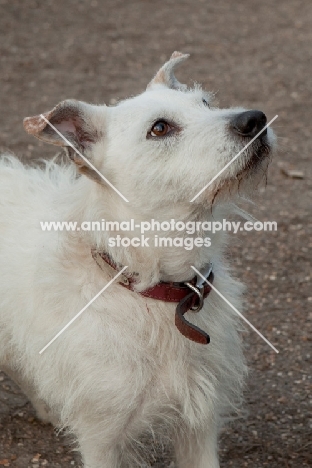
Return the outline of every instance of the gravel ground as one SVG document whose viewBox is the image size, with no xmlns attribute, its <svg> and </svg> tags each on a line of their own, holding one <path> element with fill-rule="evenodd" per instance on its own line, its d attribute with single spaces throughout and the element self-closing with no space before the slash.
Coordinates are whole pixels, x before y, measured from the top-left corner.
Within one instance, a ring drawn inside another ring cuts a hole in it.
<svg viewBox="0 0 312 468">
<path fill-rule="evenodd" d="M 311 141 L 312 10 L 310 0 L 289 0 L 285 2 L 246 0 L 238 2 L 202 0 L 168 0 L 162 3 L 145 0 L 64 1 L 0 0 L 0 82 L 0 147 L 26 159 L 52 155 L 54 149 L 33 140 L 23 132 L 22 117 L 48 110 L 64 98 L 75 98 L 95 103 L 110 102 L 142 91 L 156 70 L 174 50 L 192 53 L 189 61 L 179 72 L 180 80 L 202 82 L 206 88 L 217 92 L 220 105 L 226 107 L 237 105 L 264 110 L 269 119 L 279 114 L 273 126 L 279 138 L 280 151 L 271 164 L 266 189 L 258 192 L 255 205 L 246 207 L 257 219 L 278 221 L 278 231 L 233 234 L 229 250 L 235 273 L 248 287 L 246 316 L 281 351 L 277 356 L 252 330 L 245 337 L 250 373 L 246 394 L 247 417 L 237 420 L 223 431 L 220 446 L 221 466 L 237 468 L 245 467 L 302 468 L 312 465 L 311 368 L 311 248 L 312 244 L 311 195 L 312 184 Z M 0 374 L 0 466 L 19 467 L 79 467 L 79 457 L 62 434 L 56 434 L 51 426 L 38 422 L 28 401 L 4 374 Z M 170 455 L 164 454 L 153 466 L 161 468 L 170 466 Z M 303 178 L 297 179 L 290 176 L 290 168 L 301 172 Z"/>
</svg>

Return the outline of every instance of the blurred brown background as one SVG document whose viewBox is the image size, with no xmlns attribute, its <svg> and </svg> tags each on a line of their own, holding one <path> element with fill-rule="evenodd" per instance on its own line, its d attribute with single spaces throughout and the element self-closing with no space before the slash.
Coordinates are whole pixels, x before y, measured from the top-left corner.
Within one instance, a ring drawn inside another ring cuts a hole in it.
<svg viewBox="0 0 312 468">
<path fill-rule="evenodd" d="M 255 204 L 247 208 L 257 219 L 278 221 L 278 231 L 273 233 L 259 232 L 238 234 L 230 245 L 229 252 L 236 275 L 248 285 L 246 316 L 281 352 L 277 355 L 251 331 L 246 337 L 246 352 L 251 368 L 246 397 L 247 418 L 238 420 L 224 431 L 220 444 L 221 464 L 225 467 L 275 468 L 306 467 L 312 464 L 311 446 L 312 434 L 311 398 L 311 250 L 312 242 L 311 199 L 312 177 L 311 152 L 312 92 L 312 9 L 310 0 L 289 0 L 285 2 L 246 0 L 237 2 L 210 0 L 151 1 L 91 0 L 44 1 L 0 0 L 0 104 L 0 147 L 27 159 L 52 155 L 56 150 L 32 139 L 23 131 L 22 122 L 23 117 L 46 111 L 65 98 L 74 98 L 96 103 L 108 103 L 141 92 L 161 64 L 176 50 L 191 53 L 190 60 L 177 72 L 181 81 L 202 83 L 208 89 L 216 92 L 221 107 L 239 106 L 262 109 L 269 119 L 279 114 L 273 127 L 279 138 L 279 150 L 270 167 L 267 187 L 258 193 Z M 21 467 L 79 467 L 79 459 L 62 435 L 57 436 L 51 427 L 38 422 L 27 400 L 4 375 L 0 373 L 0 466 Z M 165 454 L 153 464 L 158 468 L 172 466 L 170 454 Z M 300 178 L 293 178 L 291 170 L 299 171 Z"/>
</svg>

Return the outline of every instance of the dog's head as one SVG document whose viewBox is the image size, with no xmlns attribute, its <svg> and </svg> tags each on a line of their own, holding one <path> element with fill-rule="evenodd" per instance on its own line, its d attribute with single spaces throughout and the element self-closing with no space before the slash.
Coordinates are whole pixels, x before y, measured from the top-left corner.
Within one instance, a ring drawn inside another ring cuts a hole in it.
<svg viewBox="0 0 312 468">
<path fill-rule="evenodd" d="M 212 95 L 203 91 L 198 85 L 190 89 L 178 82 L 173 73 L 175 67 L 189 56 L 175 52 L 170 59 L 159 71 L 143 93 L 137 96 L 123 101 L 112 107 L 92 105 L 72 100 L 63 101 L 50 111 L 40 116 L 25 118 L 24 125 L 27 132 L 47 142 L 68 148 L 70 157 L 77 165 L 80 171 L 103 185 L 114 193 L 112 188 L 102 180 L 100 173 L 123 194 L 140 212 L 155 213 L 155 208 L 172 204 L 189 206 L 192 199 L 193 206 L 210 207 L 214 201 L 218 203 L 251 186 L 265 175 L 271 151 L 274 146 L 275 138 L 271 128 L 266 128 L 266 115 L 261 111 L 241 109 L 221 109 L 214 107 Z M 78 151 L 73 150 L 72 144 Z"/>
</svg>

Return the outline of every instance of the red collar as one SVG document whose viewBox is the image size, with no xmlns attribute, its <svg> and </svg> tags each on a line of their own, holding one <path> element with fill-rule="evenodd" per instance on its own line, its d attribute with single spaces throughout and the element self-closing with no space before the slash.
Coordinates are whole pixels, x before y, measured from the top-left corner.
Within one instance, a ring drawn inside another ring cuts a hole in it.
<svg viewBox="0 0 312 468">
<path fill-rule="evenodd" d="M 198 312 L 202 308 L 204 300 L 211 291 L 210 285 L 201 278 L 195 277 L 191 280 L 187 282 L 164 282 L 162 281 L 151 287 L 139 292 L 135 291 L 136 278 L 136 274 L 128 275 L 122 274 L 118 284 L 145 297 L 151 298 L 167 302 L 173 302 L 177 303 L 175 318 L 175 325 L 182 334 L 189 339 L 198 343 L 207 344 L 211 341 L 208 334 L 185 319 L 184 314 L 189 311 Z M 115 263 L 107 253 L 103 252 L 99 252 L 94 249 L 91 252 L 94 259 L 100 268 L 103 269 L 103 261 L 116 271 L 120 270 L 122 266 Z M 213 281 L 212 264 L 208 264 L 206 268 L 202 270 L 202 274 L 211 284 Z"/>
</svg>

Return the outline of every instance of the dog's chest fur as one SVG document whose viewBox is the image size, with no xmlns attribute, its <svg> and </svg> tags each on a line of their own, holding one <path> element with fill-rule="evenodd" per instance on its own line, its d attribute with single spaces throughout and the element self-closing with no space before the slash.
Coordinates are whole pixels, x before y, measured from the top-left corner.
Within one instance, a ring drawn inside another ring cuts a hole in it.
<svg viewBox="0 0 312 468">
<path fill-rule="evenodd" d="M 65 179 L 57 182 L 41 171 L 33 173 L 13 162 L 15 169 L 8 169 L 2 183 L 7 189 L 17 182 L 17 173 L 24 203 L 35 207 L 33 212 L 25 211 L 20 199 L 11 218 L 12 199 L 7 195 L 6 203 L 2 205 L 2 219 L 8 220 L 3 228 L 7 233 L 0 247 L 0 266 L 8 272 L 0 285 L 0 292 L 6 303 L 2 313 L 7 326 L 1 333 L 0 350 L 10 367 L 17 369 L 33 383 L 40 398 L 48 403 L 64 425 L 69 424 L 73 431 L 80 426 L 81 415 L 86 413 L 94 425 L 94 431 L 105 431 L 105 424 L 115 424 L 125 439 L 132 440 L 147 431 L 165 433 L 178 426 L 193 428 L 204 427 L 208 418 L 214 418 L 238 404 L 245 367 L 235 318 L 214 293 L 209 296 L 202 311 L 191 316 L 193 323 L 208 331 L 211 337 L 211 345 L 205 346 L 190 342 L 178 332 L 174 324 L 175 305 L 143 297 L 114 283 L 83 313 L 42 356 L 38 351 L 89 302 L 113 276 L 111 269 L 101 270 L 91 256 L 91 245 L 75 233 L 38 233 L 37 225 L 45 203 L 52 198 L 56 186 L 76 184 Z M 231 302 L 240 308 L 239 285 L 231 279 L 223 265 L 219 261 L 216 287 L 225 292 Z M 62 215 L 60 207 L 51 202 L 49 216 Z M 20 230 L 13 228 L 19 221 Z"/>
</svg>

